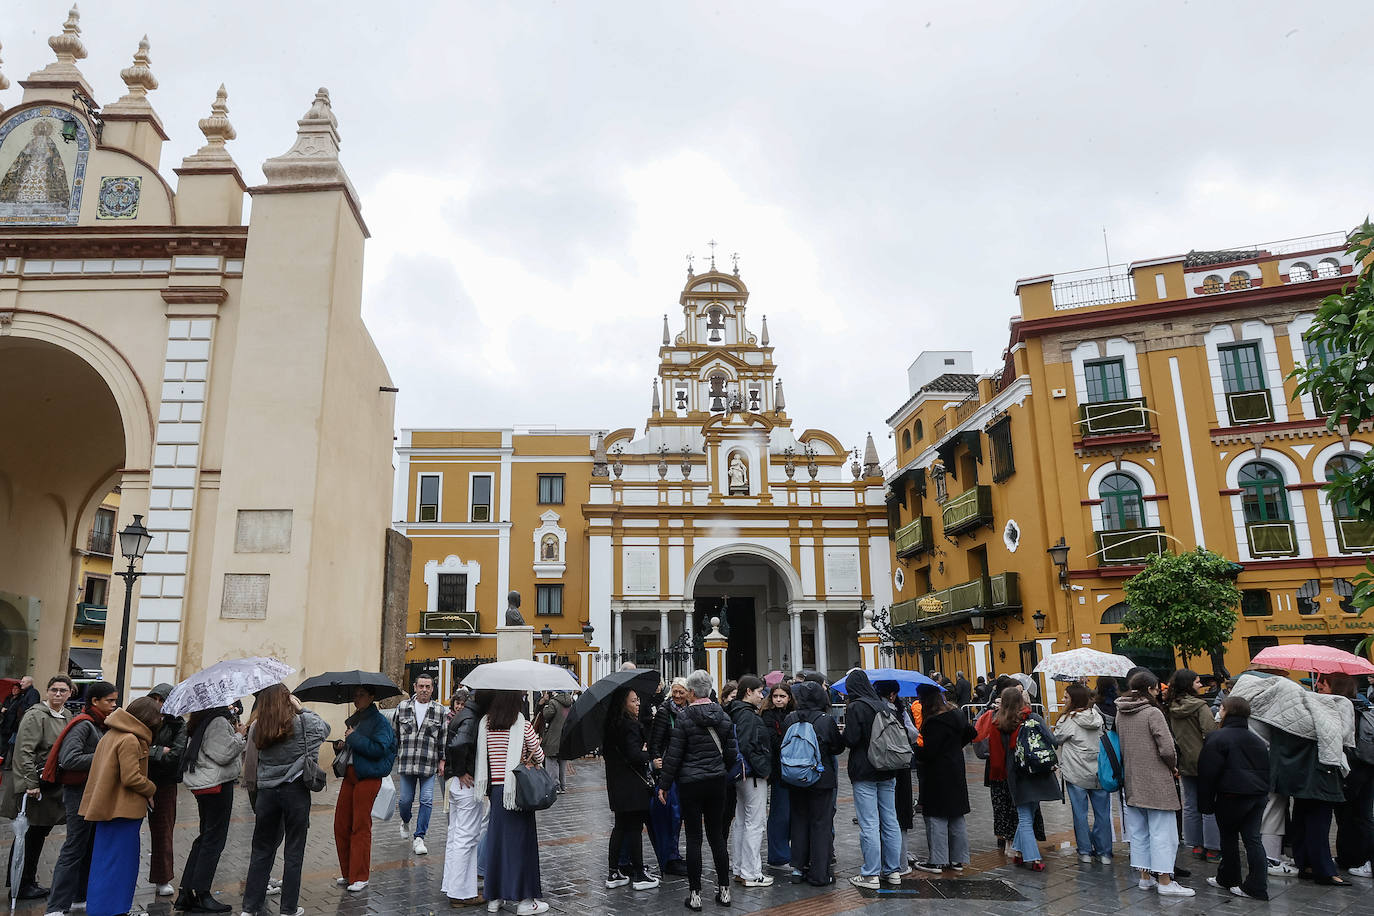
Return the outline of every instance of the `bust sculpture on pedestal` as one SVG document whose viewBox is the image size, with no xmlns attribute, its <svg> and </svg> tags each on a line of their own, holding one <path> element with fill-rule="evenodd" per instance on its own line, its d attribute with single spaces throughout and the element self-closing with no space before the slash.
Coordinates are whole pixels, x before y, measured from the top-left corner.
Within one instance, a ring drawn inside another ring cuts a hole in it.
<svg viewBox="0 0 1374 916">
<path fill-rule="evenodd" d="M 504 621 L 506 626 L 525 626 L 525 620 L 519 609 L 521 604 L 521 598 L 520 594 L 517 590 L 513 590 L 508 593 L 508 605 L 505 614 Z"/>
</svg>

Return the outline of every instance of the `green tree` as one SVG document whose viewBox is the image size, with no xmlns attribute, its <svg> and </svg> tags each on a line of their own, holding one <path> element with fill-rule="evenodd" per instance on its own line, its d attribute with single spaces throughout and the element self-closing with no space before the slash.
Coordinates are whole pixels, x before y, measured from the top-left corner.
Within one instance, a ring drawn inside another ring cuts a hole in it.
<svg viewBox="0 0 1374 916">
<path fill-rule="evenodd" d="M 1123 620 L 1130 643 L 1144 647 L 1177 648 L 1185 664 L 1191 656 L 1212 655 L 1214 670 L 1225 671 L 1221 659 L 1221 647 L 1230 640 L 1236 625 L 1241 594 L 1235 583 L 1237 567 L 1221 555 L 1200 547 L 1193 551 L 1181 554 L 1168 553 L 1152 556 L 1142 571 L 1129 579 L 1124 587 L 1129 609 Z"/>
<path fill-rule="evenodd" d="M 1362 266 L 1353 282 L 1322 301 L 1313 324 L 1304 336 L 1308 352 L 1318 354 L 1293 370 L 1292 377 L 1297 378 L 1297 392 L 1314 394 L 1328 411 L 1327 428 L 1354 432 L 1360 423 L 1374 417 L 1374 297 L 1374 226 L 1368 218 L 1349 235 L 1347 252 Z M 1344 502 L 1357 519 L 1374 520 L 1374 451 L 1370 451 L 1350 472 L 1339 473 L 1322 489 L 1330 503 Z M 1374 604 L 1374 560 L 1355 580 L 1354 605 L 1362 612 Z"/>
</svg>

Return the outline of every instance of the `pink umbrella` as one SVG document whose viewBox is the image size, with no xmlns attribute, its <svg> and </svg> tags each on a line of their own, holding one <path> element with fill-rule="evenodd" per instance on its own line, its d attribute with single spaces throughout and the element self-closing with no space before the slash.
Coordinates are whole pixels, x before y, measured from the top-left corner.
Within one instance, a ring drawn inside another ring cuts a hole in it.
<svg viewBox="0 0 1374 916">
<path fill-rule="evenodd" d="M 1303 644 L 1293 644 L 1267 647 L 1254 656 L 1251 663 L 1253 667 L 1260 667 L 1313 672 L 1321 674 L 1342 673 L 1353 675 L 1374 675 L 1374 664 L 1357 655 L 1328 646 Z"/>
<path fill-rule="evenodd" d="M 781 670 L 774 670 L 767 673 L 763 679 L 766 686 L 770 689 L 783 681 L 785 676 Z"/>
</svg>

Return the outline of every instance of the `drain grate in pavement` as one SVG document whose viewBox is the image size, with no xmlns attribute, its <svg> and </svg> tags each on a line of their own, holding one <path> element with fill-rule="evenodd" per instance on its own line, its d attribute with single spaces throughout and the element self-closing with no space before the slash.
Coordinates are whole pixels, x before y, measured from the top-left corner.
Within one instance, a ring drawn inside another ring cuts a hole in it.
<svg viewBox="0 0 1374 916">
<path fill-rule="evenodd" d="M 926 879 L 904 882 L 899 886 L 884 886 L 881 890 L 859 889 L 863 897 L 870 899 L 917 898 L 930 899 L 1023 901 L 1028 900 L 1008 883 L 998 879 Z"/>
</svg>

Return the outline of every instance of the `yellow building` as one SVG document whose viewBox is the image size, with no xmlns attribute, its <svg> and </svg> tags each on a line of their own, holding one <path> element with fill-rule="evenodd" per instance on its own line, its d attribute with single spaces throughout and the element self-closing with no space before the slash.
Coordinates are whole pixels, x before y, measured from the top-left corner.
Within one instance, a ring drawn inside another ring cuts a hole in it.
<svg viewBox="0 0 1374 916">
<path fill-rule="evenodd" d="M 112 575 L 116 567 L 119 543 L 115 524 L 121 495 L 117 487 L 103 499 L 93 515 L 91 527 L 80 551 L 79 580 L 77 584 L 77 601 L 70 639 L 68 669 L 73 676 L 94 677 L 102 673 L 102 653 Z"/>
<path fill-rule="evenodd" d="M 1179 663 L 1172 653 L 1125 647 L 1123 585 L 1151 553 L 1204 546 L 1241 563 L 1242 615 L 1224 660 L 1233 673 L 1266 644 L 1305 641 L 1351 648 L 1374 624 L 1347 612 L 1352 579 L 1374 549 L 1374 526 L 1327 502 L 1319 488 L 1339 465 L 1367 452 L 1374 439 L 1367 424 L 1348 437 L 1327 430 L 1321 405 L 1308 395 L 1296 396 L 1288 374 L 1301 361 L 1323 358 L 1302 340 L 1321 298 L 1339 289 L 1356 270 L 1338 233 L 1236 250 L 1199 252 L 1135 262 L 1124 273 L 1090 272 L 1029 278 L 1016 284 L 1021 314 L 1013 319 L 1004 369 L 981 377 L 964 369 L 937 379 L 931 361 L 964 358 L 961 354 L 924 354 L 913 366 L 913 395 L 889 420 L 898 449 L 896 470 L 889 478 L 894 555 L 904 581 L 891 614 L 940 647 L 926 658 L 983 675 L 1027 670 L 1047 653 L 1080 646 L 1120 650 L 1161 671 Z M 944 603 L 922 609 L 916 601 L 932 588 Z M 1058 566 L 1050 549 L 1064 540 Z"/>
<path fill-rule="evenodd" d="M 747 318 L 749 292 L 738 275 L 713 270 L 689 276 L 678 296 L 681 320 L 664 320 L 649 415 L 639 429 L 404 430 L 399 444 L 395 527 L 413 541 L 409 661 L 439 669 L 441 690 L 477 661 L 496 655 L 496 630 L 509 588 L 521 592 L 525 619 L 535 627 L 537 654 L 565 659 L 587 680 L 624 661 L 673 669 L 707 665 L 702 639 L 717 617 L 730 641 L 718 675 L 816 667 L 836 677 L 858 662 L 861 610 L 891 602 L 890 551 L 884 526 L 882 476 L 871 437 L 860 458 L 826 431 L 794 427 L 776 371 L 766 318 L 755 327 Z"/>
</svg>

